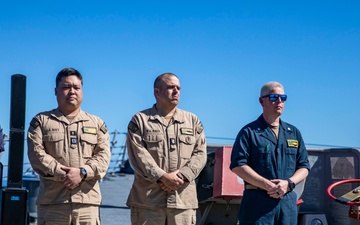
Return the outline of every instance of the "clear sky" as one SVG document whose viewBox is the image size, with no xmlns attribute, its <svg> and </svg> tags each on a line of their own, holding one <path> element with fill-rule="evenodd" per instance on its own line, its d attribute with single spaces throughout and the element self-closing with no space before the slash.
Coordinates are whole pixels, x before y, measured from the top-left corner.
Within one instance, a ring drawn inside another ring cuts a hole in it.
<svg viewBox="0 0 360 225">
<path fill-rule="evenodd" d="M 125 132 L 132 115 L 139 111 L 152 106 L 155 101 L 153 94 L 153 82 L 156 76 L 164 72 L 174 72 L 180 79 L 182 89 L 179 107 L 197 114 L 204 126 L 208 143 L 231 144 L 241 127 L 256 119 L 262 112 L 258 99 L 261 86 L 266 82 L 274 80 L 283 84 L 288 97 L 282 119 L 298 127 L 302 133 L 307 146 L 335 146 L 360 147 L 359 111 L 360 67 L 360 2 L 356 0 L 348 1 L 211 1 L 67 1 L 15 1 L 0 1 L 0 100 L 1 106 L 0 123 L 5 133 L 9 133 L 11 75 L 19 73 L 27 76 L 26 131 L 32 117 L 39 112 L 57 107 L 54 92 L 56 74 L 64 67 L 74 67 L 84 75 L 84 98 L 82 109 L 99 116 L 106 122 L 110 132 L 116 131 Z"/>
</svg>

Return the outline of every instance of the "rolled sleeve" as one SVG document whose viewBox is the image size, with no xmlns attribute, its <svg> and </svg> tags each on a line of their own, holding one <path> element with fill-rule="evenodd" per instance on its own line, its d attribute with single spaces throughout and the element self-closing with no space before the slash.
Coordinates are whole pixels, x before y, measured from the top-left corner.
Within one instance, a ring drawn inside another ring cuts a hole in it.
<svg viewBox="0 0 360 225">
<path fill-rule="evenodd" d="M 234 169 L 233 168 L 241 166 L 246 165 L 248 164 L 248 160 L 249 154 L 247 150 L 248 148 L 249 150 L 249 145 L 246 137 L 245 136 L 245 131 L 241 130 L 237 136 L 232 149 L 231 157 L 230 170 Z"/>
</svg>

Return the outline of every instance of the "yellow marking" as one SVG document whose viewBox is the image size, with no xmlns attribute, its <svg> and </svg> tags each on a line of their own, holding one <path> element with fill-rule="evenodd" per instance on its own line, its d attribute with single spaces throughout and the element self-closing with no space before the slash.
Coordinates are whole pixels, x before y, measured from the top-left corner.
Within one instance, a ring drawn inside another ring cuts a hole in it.
<svg viewBox="0 0 360 225">
<path fill-rule="evenodd" d="M 287 140 L 287 144 L 289 148 L 290 147 L 298 148 L 298 140 L 294 140 L 291 139 Z"/>
<path fill-rule="evenodd" d="M 83 127 L 83 132 L 86 133 L 96 134 L 96 128 L 88 127 Z"/>
<path fill-rule="evenodd" d="M 360 198 L 360 192 L 356 192 L 359 191 L 360 191 L 360 186 L 347 193 L 341 196 L 341 197 L 350 200 L 348 201 L 353 201 L 359 198 Z M 358 190 L 356 191 L 354 193 L 354 190 Z"/>
<path fill-rule="evenodd" d="M 189 128 L 181 128 L 181 134 L 192 135 L 193 135 L 193 129 Z"/>
</svg>

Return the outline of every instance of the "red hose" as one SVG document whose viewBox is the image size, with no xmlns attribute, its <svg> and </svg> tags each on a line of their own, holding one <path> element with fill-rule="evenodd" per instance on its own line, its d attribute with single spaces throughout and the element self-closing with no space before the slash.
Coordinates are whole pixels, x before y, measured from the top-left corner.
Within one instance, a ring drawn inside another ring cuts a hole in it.
<svg viewBox="0 0 360 225">
<path fill-rule="evenodd" d="M 349 201 L 340 197 L 341 198 L 337 198 L 331 194 L 331 190 L 335 187 L 342 184 L 349 183 L 355 183 L 360 182 L 360 179 L 350 179 L 348 180 L 344 180 L 336 182 L 330 185 L 327 189 L 327 193 L 330 198 L 338 202 L 343 204 L 356 206 L 360 206 L 360 202 L 355 202 Z"/>
</svg>

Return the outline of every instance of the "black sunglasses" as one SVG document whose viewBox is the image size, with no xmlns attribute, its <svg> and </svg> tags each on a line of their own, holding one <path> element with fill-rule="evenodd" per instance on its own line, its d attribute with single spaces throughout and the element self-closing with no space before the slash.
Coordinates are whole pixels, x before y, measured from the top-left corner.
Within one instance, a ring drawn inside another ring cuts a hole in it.
<svg viewBox="0 0 360 225">
<path fill-rule="evenodd" d="M 266 95 L 262 96 L 262 98 L 266 98 L 268 97 L 270 101 L 274 101 L 273 102 L 277 101 L 280 96 L 281 101 L 285 102 L 287 99 L 287 95 L 285 94 L 280 95 L 278 94 L 268 94 L 270 95 Z"/>
</svg>

